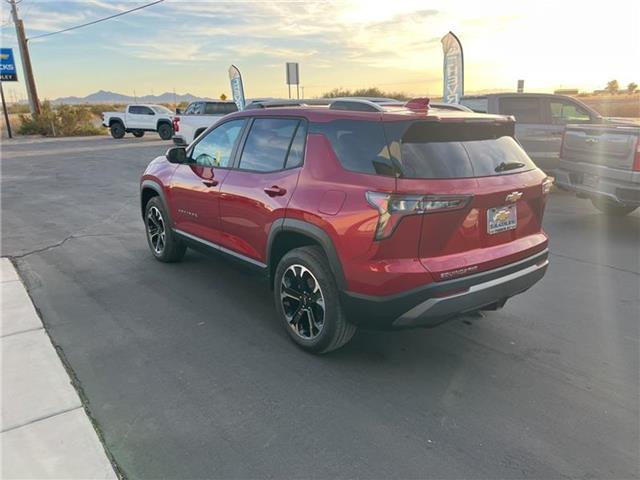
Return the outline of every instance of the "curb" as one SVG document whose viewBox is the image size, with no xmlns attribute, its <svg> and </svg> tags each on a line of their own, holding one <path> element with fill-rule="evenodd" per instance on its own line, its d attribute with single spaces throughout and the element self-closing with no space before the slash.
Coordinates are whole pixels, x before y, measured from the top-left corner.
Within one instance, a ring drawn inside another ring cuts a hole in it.
<svg viewBox="0 0 640 480">
<path fill-rule="evenodd" d="M 114 480 L 118 478 L 81 399 L 58 352 L 52 343 L 15 268 L 8 258 L 1 258 L 0 292 L 2 301 L 0 311 L 0 330 L 2 410 L 0 420 L 1 469 L 0 477 L 4 479 L 19 478 L 43 479 L 48 478 L 83 479 L 105 479 Z"/>
</svg>

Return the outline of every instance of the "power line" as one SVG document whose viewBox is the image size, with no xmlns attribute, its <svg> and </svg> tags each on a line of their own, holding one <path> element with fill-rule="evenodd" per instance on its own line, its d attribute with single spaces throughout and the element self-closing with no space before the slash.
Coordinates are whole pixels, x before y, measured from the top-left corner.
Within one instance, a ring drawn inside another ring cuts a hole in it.
<svg viewBox="0 0 640 480">
<path fill-rule="evenodd" d="M 62 33 L 81 28 L 95 24 L 118 17 L 152 6 L 160 3 L 165 0 L 157 0 L 147 4 L 128 10 L 106 17 L 83 24 L 74 26 L 61 30 L 38 35 L 28 38 L 28 40 L 33 40 L 42 38 Z"/>
</svg>

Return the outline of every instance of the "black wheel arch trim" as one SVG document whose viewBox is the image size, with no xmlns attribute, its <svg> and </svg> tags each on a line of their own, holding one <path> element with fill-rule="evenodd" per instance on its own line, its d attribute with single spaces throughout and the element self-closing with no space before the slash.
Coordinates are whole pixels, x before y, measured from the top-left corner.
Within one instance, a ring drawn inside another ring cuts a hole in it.
<svg viewBox="0 0 640 480">
<path fill-rule="evenodd" d="M 173 222 L 164 191 L 161 185 L 157 181 L 146 179 L 142 181 L 140 188 L 140 198 L 141 208 L 143 219 L 146 205 L 142 203 L 143 197 L 142 193 L 146 189 L 151 189 L 155 191 L 160 198 L 164 206 L 167 217 L 168 215 L 169 224 L 173 227 Z"/>
<path fill-rule="evenodd" d="M 317 226 L 302 220 L 287 218 L 282 218 L 275 221 L 272 225 L 268 236 L 267 247 L 267 254 L 266 263 L 275 270 L 275 265 L 271 265 L 272 260 L 271 255 L 274 242 L 279 233 L 290 232 L 301 234 L 306 236 L 318 243 L 324 251 L 326 255 L 339 288 L 342 290 L 346 288 L 346 281 L 340 260 L 333 242 L 327 233 Z"/>
</svg>

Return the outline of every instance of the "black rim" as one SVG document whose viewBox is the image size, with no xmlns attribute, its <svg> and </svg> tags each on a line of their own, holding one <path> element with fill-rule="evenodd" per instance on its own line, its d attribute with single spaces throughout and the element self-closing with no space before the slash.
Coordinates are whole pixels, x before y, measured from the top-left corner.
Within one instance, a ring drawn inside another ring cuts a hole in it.
<svg viewBox="0 0 640 480">
<path fill-rule="evenodd" d="M 147 222 L 146 222 L 149 241 L 155 254 L 160 255 L 164 250 L 166 242 L 166 237 L 165 224 L 161 213 L 157 207 L 152 206 L 147 213 Z"/>
<path fill-rule="evenodd" d="M 325 304 L 322 290 L 316 278 L 309 269 L 299 264 L 295 264 L 288 267 L 282 278 L 280 290 L 281 301 L 284 313 L 288 323 L 297 336 L 306 340 L 312 340 L 320 334 L 324 326 L 325 312 Z"/>
</svg>

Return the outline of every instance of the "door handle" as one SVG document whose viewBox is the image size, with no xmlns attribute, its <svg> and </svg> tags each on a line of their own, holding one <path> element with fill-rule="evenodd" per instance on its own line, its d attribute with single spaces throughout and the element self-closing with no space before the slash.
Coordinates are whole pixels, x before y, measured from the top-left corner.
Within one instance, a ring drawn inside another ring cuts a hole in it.
<svg viewBox="0 0 640 480">
<path fill-rule="evenodd" d="M 286 194 L 286 189 L 279 187 L 274 185 L 274 186 L 264 188 L 264 192 L 271 197 L 280 196 L 282 196 Z"/>
<path fill-rule="evenodd" d="M 202 182 L 205 186 L 210 187 L 214 187 L 218 185 L 220 183 L 216 180 L 212 179 L 213 180 L 203 180 Z"/>
</svg>

